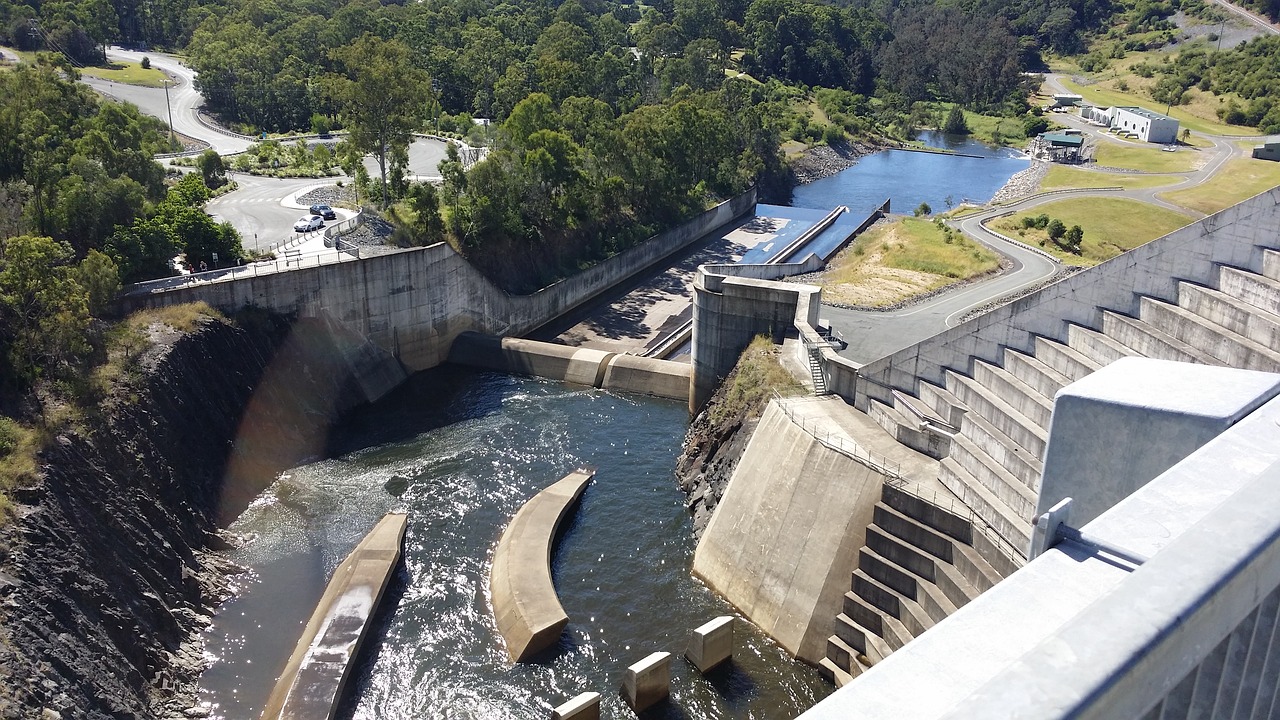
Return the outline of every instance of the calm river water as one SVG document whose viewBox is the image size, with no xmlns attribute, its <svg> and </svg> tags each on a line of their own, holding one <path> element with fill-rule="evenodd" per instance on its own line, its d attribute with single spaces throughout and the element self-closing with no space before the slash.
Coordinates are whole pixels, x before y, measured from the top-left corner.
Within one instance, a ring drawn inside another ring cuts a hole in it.
<svg viewBox="0 0 1280 720">
<path fill-rule="evenodd" d="M 361 720 L 415 718 L 547 718 L 553 706 L 587 689 L 603 694 L 605 718 L 634 717 L 617 696 L 624 667 L 655 650 L 673 651 L 673 702 L 665 718 L 791 718 L 831 691 L 813 669 L 795 662 L 753 628 L 740 622 L 736 666 L 705 680 L 679 657 L 690 629 L 731 609 L 688 574 L 695 542 L 673 471 L 686 426 L 686 408 L 680 403 L 621 396 L 549 382 L 445 367 L 415 376 L 393 399 L 362 411 L 337 430 L 334 456 L 288 471 L 231 528 L 253 539 L 231 557 L 254 571 L 241 579 L 238 595 L 224 605 L 207 639 L 212 665 L 202 678 L 202 701 L 213 704 L 215 718 L 255 718 L 333 569 L 384 512 L 399 508 L 409 513 L 404 565 L 361 664 L 350 716 Z M 525 500 L 581 463 L 600 468 L 555 556 L 554 572 L 562 603 L 571 620 L 558 652 L 541 662 L 512 666 L 504 654 L 489 605 L 487 575 L 493 547 L 506 523 Z"/>
<path fill-rule="evenodd" d="M 839 205 L 846 205 L 856 214 L 869 212 L 890 197 L 894 212 L 909 213 L 923 202 L 928 203 L 934 212 L 944 212 L 948 196 L 955 205 L 965 200 L 985 203 L 1017 172 L 1027 168 L 1030 161 L 1019 151 L 1006 148 L 993 148 L 964 137 L 927 132 L 917 138 L 929 146 L 982 157 L 967 157 L 896 150 L 883 151 L 861 158 L 856 165 L 829 177 L 795 188 L 792 202 L 793 206 L 828 210 Z"/>
</svg>

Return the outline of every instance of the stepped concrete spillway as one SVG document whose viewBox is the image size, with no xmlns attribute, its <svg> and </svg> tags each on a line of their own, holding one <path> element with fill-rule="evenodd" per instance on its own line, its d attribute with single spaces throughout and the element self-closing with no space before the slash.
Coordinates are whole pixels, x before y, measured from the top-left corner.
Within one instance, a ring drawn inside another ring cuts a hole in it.
<svg viewBox="0 0 1280 720">
<path fill-rule="evenodd" d="M 499 631 L 505 640 L 507 651 L 513 661 L 521 662 L 556 644 L 569 620 L 560 603 L 553 582 L 550 565 L 552 548 L 561 524 L 594 476 L 595 468 L 585 467 L 576 470 L 540 492 L 524 504 L 504 531 L 495 551 L 490 577 L 493 608 Z"/>
<path fill-rule="evenodd" d="M 334 717 L 350 675 L 351 662 L 358 652 L 392 575 L 399 562 L 408 517 L 404 514 L 392 513 L 385 516 L 336 569 L 295 650 L 270 696 L 261 717 L 265 720 L 311 720 Z"/>
</svg>

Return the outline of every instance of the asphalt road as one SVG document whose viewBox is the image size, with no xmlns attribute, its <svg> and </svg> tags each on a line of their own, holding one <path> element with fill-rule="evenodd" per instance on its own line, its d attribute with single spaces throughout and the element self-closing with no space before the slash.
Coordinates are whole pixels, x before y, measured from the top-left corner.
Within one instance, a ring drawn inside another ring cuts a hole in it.
<svg viewBox="0 0 1280 720">
<path fill-rule="evenodd" d="M 332 179 L 284 179 L 268 178 L 236 173 L 233 179 L 240 185 L 237 190 L 214 199 L 205 208 L 216 220 L 229 222 L 242 234 L 242 245 L 247 250 L 265 250 L 295 235 L 292 231 L 293 223 L 300 217 L 308 214 L 302 205 L 285 202 L 293 196 L 304 193 L 313 188 L 332 184 Z M 353 214 L 335 207 L 339 215 L 337 222 Z"/>
</svg>

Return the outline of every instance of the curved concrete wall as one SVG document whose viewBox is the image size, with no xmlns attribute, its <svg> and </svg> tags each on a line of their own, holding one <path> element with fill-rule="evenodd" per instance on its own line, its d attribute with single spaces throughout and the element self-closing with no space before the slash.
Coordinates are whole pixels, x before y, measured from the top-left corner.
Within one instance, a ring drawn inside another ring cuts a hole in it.
<svg viewBox="0 0 1280 720">
<path fill-rule="evenodd" d="M 528 296 L 512 296 L 497 288 L 444 243 L 354 261 L 221 282 L 205 283 L 156 292 L 127 295 L 121 303 L 126 311 L 200 301 L 230 312 L 251 305 L 286 314 L 313 316 L 324 312 L 399 360 L 410 372 L 430 368 L 444 361 L 455 337 L 468 329 L 494 335 L 520 335 L 530 332 L 689 245 L 713 230 L 752 212 L 757 197 L 754 189 L 723 203 L 679 227 L 662 234 L 582 272 Z"/>
<path fill-rule="evenodd" d="M 558 600 L 550 569 L 552 547 L 560 524 L 594 476 L 595 468 L 580 468 L 537 494 L 522 506 L 503 533 L 495 552 L 490 578 L 493 606 L 498 628 L 506 643 L 508 654 L 515 662 L 521 662 L 556 643 L 569 620 Z"/>
</svg>

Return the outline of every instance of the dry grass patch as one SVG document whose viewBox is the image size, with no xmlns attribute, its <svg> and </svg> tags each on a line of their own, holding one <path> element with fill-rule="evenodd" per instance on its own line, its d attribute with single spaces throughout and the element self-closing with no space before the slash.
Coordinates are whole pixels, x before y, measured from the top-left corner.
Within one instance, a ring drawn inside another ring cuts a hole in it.
<svg viewBox="0 0 1280 720">
<path fill-rule="evenodd" d="M 1235 158 L 1230 161 L 1208 180 L 1194 187 L 1162 193 L 1159 197 L 1175 204 L 1207 214 L 1212 214 L 1280 184 L 1280 163 L 1252 158 Z"/>
<path fill-rule="evenodd" d="M 712 406 L 710 418 L 713 428 L 732 418 L 743 416 L 749 413 L 758 414 L 775 391 L 782 396 L 804 395 L 805 389 L 782 365 L 779 358 L 780 350 L 766 335 L 756 336 L 743 352 L 739 359 L 722 401 Z"/>
<path fill-rule="evenodd" d="M 1087 188 L 1120 187 L 1127 189 L 1147 188 L 1173 184 L 1183 180 L 1179 177 L 1168 175 L 1124 175 L 1094 171 L 1060 165 L 1053 165 L 1041 183 L 1039 190 L 1044 191 L 1069 188 Z"/>
<path fill-rule="evenodd" d="M 1099 263 L 1189 224 L 1193 218 L 1170 210 L 1138 201 L 1119 198 L 1084 197 L 1067 199 L 1039 205 L 1034 208 L 990 221 L 990 227 L 1000 233 L 1046 250 L 1069 264 L 1089 266 Z M 1068 228 L 1078 224 L 1084 232 L 1080 256 L 1061 251 L 1044 230 L 1022 227 L 1022 218 L 1042 215 L 1062 221 Z"/>
<path fill-rule="evenodd" d="M 839 254 L 814 282 L 822 286 L 825 300 L 843 304 L 876 307 L 892 305 L 954 283 L 996 270 L 999 266 L 998 256 L 992 251 L 954 231 L 927 220 L 912 218 L 903 218 L 887 225 L 880 225 L 865 233 Z"/>
<path fill-rule="evenodd" d="M 172 341 L 184 334 L 195 331 L 205 319 L 224 320 L 224 315 L 203 302 L 191 303 L 135 312 L 108 331 L 106 345 L 107 359 L 94 373 L 95 380 L 102 392 L 108 392 L 122 381 L 134 376 L 141 368 L 140 359 L 152 348 Z"/>
</svg>

